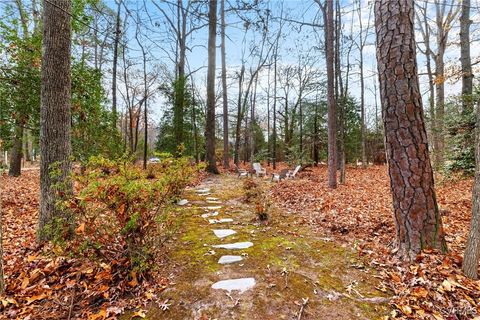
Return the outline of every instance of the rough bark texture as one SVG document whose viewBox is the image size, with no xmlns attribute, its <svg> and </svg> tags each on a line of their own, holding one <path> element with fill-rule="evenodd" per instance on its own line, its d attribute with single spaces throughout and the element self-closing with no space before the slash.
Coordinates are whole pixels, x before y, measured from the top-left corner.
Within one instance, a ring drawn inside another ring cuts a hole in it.
<svg viewBox="0 0 480 320">
<path fill-rule="evenodd" d="M 477 107 L 477 117 L 476 140 L 476 164 L 475 179 L 472 196 L 472 213 L 470 229 L 464 256 L 463 266 L 463 270 L 466 276 L 474 279 L 478 279 L 478 265 L 480 257 L 480 108 Z"/>
<path fill-rule="evenodd" d="M 17 124 L 15 128 L 12 148 L 11 153 L 9 172 L 8 173 L 10 176 L 17 177 L 21 175 L 21 170 L 23 139 L 23 128 L 21 125 Z"/>
<path fill-rule="evenodd" d="M 71 166 L 70 161 L 71 150 L 70 133 L 71 120 L 70 116 L 71 100 L 71 72 L 70 68 L 71 52 L 71 2 L 67 0 L 44 0 L 43 37 L 41 83 L 40 143 L 41 154 L 40 173 L 40 181 L 41 187 L 39 223 L 37 236 L 39 241 L 45 240 L 48 236 L 44 231 L 45 226 L 58 218 L 63 219 L 67 218 L 58 206 L 57 202 L 61 199 L 61 194 L 71 192 L 71 185 L 68 178 Z"/>
<path fill-rule="evenodd" d="M 327 1 L 325 13 L 324 15 L 326 23 L 325 39 L 326 51 L 327 79 L 327 93 L 328 115 L 328 183 L 330 188 L 337 188 L 337 163 L 336 156 L 337 152 L 336 141 L 336 111 L 334 85 L 334 32 L 333 19 L 334 15 L 333 8 L 333 1 Z"/>
<path fill-rule="evenodd" d="M 207 103 L 206 126 L 205 134 L 206 140 L 206 159 L 207 165 L 206 170 L 209 172 L 218 174 L 218 170 L 216 165 L 215 150 L 215 70 L 216 44 L 217 0 L 211 0 L 209 6 L 209 28 L 208 51 L 208 60 L 207 83 Z"/>
<path fill-rule="evenodd" d="M 470 49 L 470 27 L 471 23 L 470 16 L 470 0 L 463 0 L 462 5 L 460 21 L 460 58 L 462 69 L 462 97 L 463 95 L 462 103 L 463 111 L 467 113 L 471 112 L 473 108 L 472 97 L 471 97 L 473 90 L 473 78 L 471 62 Z"/>
<path fill-rule="evenodd" d="M 114 41 L 114 45 L 112 73 L 112 117 L 113 115 L 112 124 L 115 129 L 117 125 L 118 114 L 117 116 L 117 75 L 118 53 L 118 49 L 120 38 L 120 24 L 121 20 L 120 16 L 122 0 L 119 0 L 118 3 L 116 18 L 115 36 Z"/>
<path fill-rule="evenodd" d="M 422 248 L 436 248 L 444 252 L 446 248 L 442 223 L 435 196 L 433 174 L 429 158 L 427 137 L 424 123 L 421 98 L 418 80 L 413 22 L 413 0 L 376 0 L 375 5 L 375 19 L 377 42 L 377 58 L 383 116 L 386 139 L 386 147 L 397 237 L 398 254 L 405 259 L 413 259 Z"/>
<path fill-rule="evenodd" d="M 221 0 L 221 53 L 222 69 L 221 73 L 222 83 L 222 89 L 223 111 L 223 167 L 228 170 L 229 166 L 229 146 L 228 123 L 228 106 L 227 87 L 226 64 L 226 57 L 225 34 L 225 30 L 226 26 L 225 21 L 225 0 Z"/>
</svg>

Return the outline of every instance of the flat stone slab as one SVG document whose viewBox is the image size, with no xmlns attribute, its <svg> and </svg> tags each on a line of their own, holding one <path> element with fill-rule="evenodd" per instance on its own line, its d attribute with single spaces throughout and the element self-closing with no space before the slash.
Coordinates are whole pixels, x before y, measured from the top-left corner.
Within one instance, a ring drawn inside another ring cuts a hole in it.
<svg viewBox="0 0 480 320">
<path fill-rule="evenodd" d="M 183 200 L 179 200 L 177 203 L 177 205 L 182 206 L 183 206 L 189 203 L 190 202 L 186 199 L 181 199 Z"/>
<path fill-rule="evenodd" d="M 206 203 L 211 204 L 221 204 L 222 202 L 218 200 L 207 200 Z"/>
<path fill-rule="evenodd" d="M 206 193 L 210 192 L 210 188 L 205 188 L 203 189 L 197 189 L 196 192 L 199 193 Z"/>
<path fill-rule="evenodd" d="M 239 293 L 242 293 L 254 287 L 256 283 L 254 278 L 241 278 L 237 279 L 232 279 L 219 281 L 213 284 L 212 287 L 214 289 L 218 289 L 225 290 L 229 292 L 234 291 L 239 291 Z"/>
<path fill-rule="evenodd" d="M 236 243 L 227 244 L 215 245 L 211 246 L 215 248 L 232 249 L 245 249 L 253 246 L 253 243 L 251 242 L 238 242 Z"/>
<path fill-rule="evenodd" d="M 220 198 L 212 197 L 206 197 L 206 200 L 209 201 L 218 201 L 219 199 Z"/>
<path fill-rule="evenodd" d="M 201 215 L 202 218 L 205 218 L 217 216 L 219 214 L 216 210 L 215 212 L 206 213 Z"/>
<path fill-rule="evenodd" d="M 237 233 L 237 232 L 231 229 L 214 229 L 216 230 L 212 230 L 217 237 L 219 238 L 223 238 Z"/>
<path fill-rule="evenodd" d="M 221 219 L 210 219 L 208 220 L 210 224 L 222 223 L 226 223 L 233 222 L 234 220 L 230 218 L 223 218 Z"/>
<path fill-rule="evenodd" d="M 224 255 L 223 257 L 222 255 L 218 261 L 219 264 L 229 264 L 238 262 L 243 260 L 244 259 L 240 256 L 234 255 Z"/>
<path fill-rule="evenodd" d="M 218 210 L 222 208 L 222 206 L 208 206 L 203 208 L 206 210 L 211 211 L 213 211 Z"/>
</svg>

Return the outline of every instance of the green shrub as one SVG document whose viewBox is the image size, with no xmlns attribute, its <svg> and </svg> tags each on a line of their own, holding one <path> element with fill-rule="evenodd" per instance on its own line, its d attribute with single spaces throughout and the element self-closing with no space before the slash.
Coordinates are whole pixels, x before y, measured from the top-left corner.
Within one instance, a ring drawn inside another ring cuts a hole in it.
<svg viewBox="0 0 480 320">
<path fill-rule="evenodd" d="M 77 220 L 76 241 L 82 244 L 83 252 L 98 253 L 98 246 L 88 248 L 85 244 L 101 244 L 101 256 L 116 259 L 118 254 L 123 258 L 128 258 L 132 268 L 139 272 L 148 271 L 158 248 L 159 239 L 164 235 L 165 228 L 171 225 L 171 204 L 175 202 L 188 184 L 192 181 L 198 169 L 186 158 L 169 159 L 150 166 L 147 172 L 136 166 L 126 159 L 115 161 L 108 160 L 96 157 L 91 159 L 83 174 L 76 176 L 77 196 L 72 203 Z"/>
</svg>

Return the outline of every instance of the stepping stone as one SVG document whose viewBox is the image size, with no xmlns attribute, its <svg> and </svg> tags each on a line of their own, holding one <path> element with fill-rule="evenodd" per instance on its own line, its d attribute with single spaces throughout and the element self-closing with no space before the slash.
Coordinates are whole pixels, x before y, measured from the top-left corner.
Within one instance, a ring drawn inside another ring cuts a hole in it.
<svg viewBox="0 0 480 320">
<path fill-rule="evenodd" d="M 206 193 L 210 192 L 210 188 L 205 188 L 203 189 L 197 189 L 196 192 L 199 193 Z"/>
<path fill-rule="evenodd" d="M 215 245 L 211 246 L 215 248 L 232 249 L 245 249 L 253 246 L 253 243 L 251 242 L 238 242 L 236 243 L 227 244 Z"/>
<path fill-rule="evenodd" d="M 222 208 L 222 206 L 208 206 L 203 208 L 206 210 L 213 211 L 218 210 Z"/>
<path fill-rule="evenodd" d="M 244 259 L 240 256 L 232 255 L 224 255 L 223 257 L 222 255 L 218 261 L 219 264 L 229 264 L 241 261 Z"/>
<path fill-rule="evenodd" d="M 212 197 L 206 197 L 206 200 L 209 201 L 218 201 L 219 199 L 220 198 Z"/>
<path fill-rule="evenodd" d="M 178 200 L 177 205 L 182 206 L 183 206 L 189 203 L 190 202 L 186 199 L 183 199 L 179 201 Z"/>
<path fill-rule="evenodd" d="M 206 203 L 211 204 L 220 204 L 223 202 L 216 200 L 207 200 Z"/>
<path fill-rule="evenodd" d="M 202 218 L 206 218 L 216 216 L 219 214 L 216 210 L 215 212 L 202 214 L 201 216 Z"/>
<path fill-rule="evenodd" d="M 237 233 L 237 232 L 231 229 L 217 229 L 213 230 L 214 234 L 219 238 L 223 238 Z"/>
<path fill-rule="evenodd" d="M 224 218 L 220 219 L 210 219 L 208 220 L 210 224 L 223 223 L 233 222 L 233 219 L 229 218 Z"/>
<path fill-rule="evenodd" d="M 254 287 L 255 285 L 255 279 L 253 278 L 241 278 L 237 279 L 232 279 L 219 281 L 213 284 L 212 287 L 214 289 L 219 289 L 228 291 L 229 293 L 232 291 L 239 291 L 240 294 Z"/>
</svg>

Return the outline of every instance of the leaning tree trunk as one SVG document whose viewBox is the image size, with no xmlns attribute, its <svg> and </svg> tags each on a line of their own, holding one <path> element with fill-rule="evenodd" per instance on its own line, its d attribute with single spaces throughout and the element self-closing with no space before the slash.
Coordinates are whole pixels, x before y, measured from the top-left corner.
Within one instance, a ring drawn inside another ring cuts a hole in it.
<svg viewBox="0 0 480 320">
<path fill-rule="evenodd" d="M 9 171 L 9 176 L 17 177 L 21 175 L 22 147 L 23 149 L 23 127 L 18 123 L 15 128 L 14 134 L 13 145 L 11 152 L 10 164 Z"/>
<path fill-rule="evenodd" d="M 40 182 L 41 188 L 39 221 L 37 239 L 41 241 L 48 239 L 49 235 L 44 228 L 58 219 L 63 223 L 68 222 L 68 218 L 58 205 L 64 195 L 71 193 L 72 186 L 69 181 L 71 148 L 70 133 L 71 119 L 70 115 L 71 101 L 71 72 L 70 68 L 71 54 L 71 0 L 44 0 L 43 37 L 41 83 L 40 141 L 41 156 L 40 173 Z"/>
<path fill-rule="evenodd" d="M 477 117 L 476 140 L 476 164 L 475 179 L 472 196 L 472 215 L 469 235 L 464 255 L 463 270 L 466 276 L 470 278 L 477 279 L 478 277 L 478 264 L 480 256 L 480 108 L 477 107 Z"/>
<path fill-rule="evenodd" d="M 206 140 L 206 160 L 207 164 L 206 171 L 213 173 L 218 174 L 218 170 L 216 165 L 215 150 L 215 70 L 216 42 L 216 26 L 217 20 L 216 16 L 217 12 L 217 0 L 211 0 L 209 6 L 209 27 L 208 50 L 208 60 L 207 83 L 207 103 L 206 126 L 205 134 Z"/>
<path fill-rule="evenodd" d="M 413 0 L 382 0 L 375 2 L 375 19 L 377 42 L 377 59 L 386 143 L 388 166 L 392 192 L 398 251 L 400 257 L 411 260 L 424 248 L 435 248 L 445 252 L 446 246 L 441 218 L 435 197 L 433 173 L 429 157 L 427 137 L 423 117 L 422 100 L 419 88 L 416 59 L 413 19 Z"/>
</svg>

